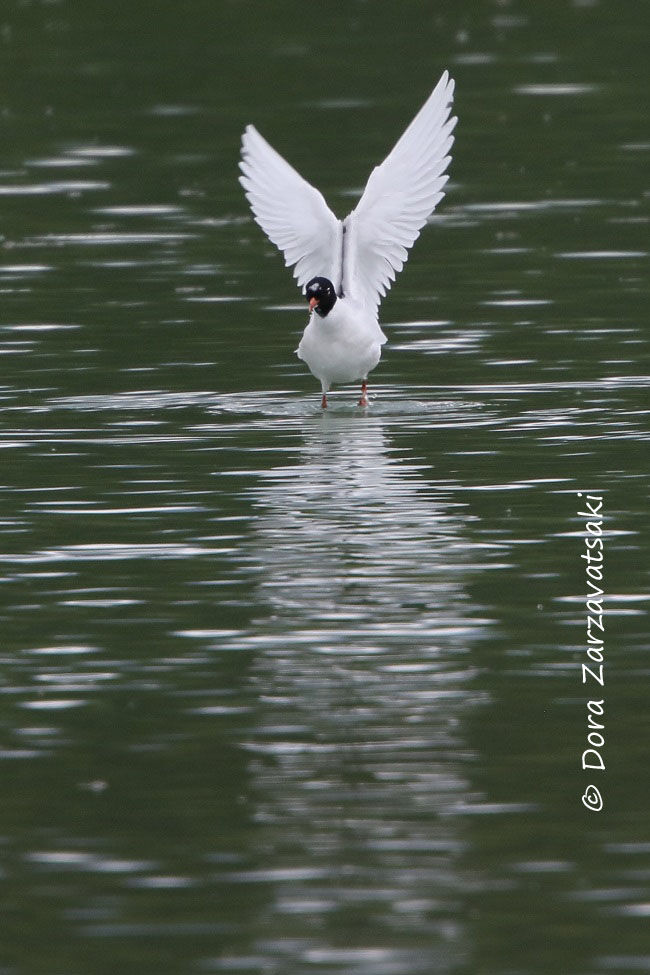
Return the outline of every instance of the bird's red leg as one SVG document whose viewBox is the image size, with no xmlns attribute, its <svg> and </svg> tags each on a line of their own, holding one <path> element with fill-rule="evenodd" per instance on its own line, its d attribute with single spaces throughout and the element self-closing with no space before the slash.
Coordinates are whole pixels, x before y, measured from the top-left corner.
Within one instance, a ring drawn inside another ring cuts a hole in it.
<svg viewBox="0 0 650 975">
<path fill-rule="evenodd" d="M 361 397 L 359 400 L 358 405 L 363 407 L 367 407 L 369 405 L 368 401 L 367 392 L 367 381 L 363 379 L 361 390 Z"/>
<path fill-rule="evenodd" d="M 323 392 L 322 397 L 322 404 L 321 402 L 322 409 L 326 409 L 328 406 L 327 397 L 325 392 Z"/>
</svg>

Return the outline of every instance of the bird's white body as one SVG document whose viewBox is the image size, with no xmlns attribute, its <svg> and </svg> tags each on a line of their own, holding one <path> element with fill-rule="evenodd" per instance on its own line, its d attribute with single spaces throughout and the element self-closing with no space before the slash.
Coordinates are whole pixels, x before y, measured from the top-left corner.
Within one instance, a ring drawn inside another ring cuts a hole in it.
<svg viewBox="0 0 650 975">
<path fill-rule="evenodd" d="M 323 319 L 313 310 L 297 350 L 298 357 L 305 362 L 314 376 L 320 381 L 323 394 L 328 391 L 332 383 L 342 383 L 365 379 L 378 363 L 381 356 L 381 347 L 387 340 L 378 323 L 377 315 L 363 303 L 344 297 L 337 300 L 330 312 Z"/>
<path fill-rule="evenodd" d="M 382 164 L 373 170 L 356 208 L 342 221 L 336 218 L 319 192 L 305 180 L 268 144 L 252 125 L 246 128 L 242 142 L 241 181 L 255 218 L 271 241 L 284 253 L 286 266 L 292 266 L 300 288 L 325 285 L 331 300 L 321 301 L 322 292 L 316 290 L 309 304 L 313 311 L 296 352 L 322 384 L 323 398 L 332 383 L 363 379 L 362 405 L 367 405 L 364 380 L 379 361 L 386 338 L 378 323 L 378 305 L 408 257 L 408 250 L 443 194 L 455 119 L 450 117 L 454 83 L 445 71 L 433 92 Z"/>
</svg>

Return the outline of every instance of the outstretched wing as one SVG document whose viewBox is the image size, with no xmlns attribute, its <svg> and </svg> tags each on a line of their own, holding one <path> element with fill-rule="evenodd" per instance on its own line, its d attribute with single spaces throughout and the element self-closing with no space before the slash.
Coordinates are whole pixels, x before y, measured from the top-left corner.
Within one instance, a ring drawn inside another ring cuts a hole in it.
<svg viewBox="0 0 650 975">
<path fill-rule="evenodd" d="M 443 189 L 448 177 L 445 173 L 451 158 L 448 153 L 453 141 L 452 131 L 458 119 L 450 117 L 454 84 L 446 70 L 431 95 L 382 164 L 373 170 L 357 207 L 344 221 L 344 258 L 343 291 L 373 306 L 377 305 L 408 258 L 408 250 L 417 238 L 428 217 L 444 194 Z"/>
<path fill-rule="evenodd" d="M 339 293 L 341 286 L 341 247 L 342 225 L 329 208 L 320 192 L 312 186 L 275 151 L 253 126 L 248 125 L 243 135 L 240 168 L 243 174 L 239 178 L 256 220 L 271 241 L 284 253 L 286 266 L 293 266 L 293 273 L 302 289 L 312 277 L 323 276 L 330 279 Z"/>
</svg>

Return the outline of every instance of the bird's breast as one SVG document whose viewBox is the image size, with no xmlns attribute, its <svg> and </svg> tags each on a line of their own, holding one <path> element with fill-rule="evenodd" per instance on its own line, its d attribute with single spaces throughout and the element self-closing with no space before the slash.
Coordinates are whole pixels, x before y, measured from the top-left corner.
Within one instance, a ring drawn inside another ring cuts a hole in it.
<svg viewBox="0 0 650 975">
<path fill-rule="evenodd" d="M 339 299 L 328 315 L 322 318 L 312 313 L 297 350 L 298 357 L 306 362 L 313 374 L 319 378 L 331 381 L 346 381 L 356 379 L 366 374 L 379 360 L 381 345 L 386 340 L 374 316 L 362 305 Z"/>
</svg>

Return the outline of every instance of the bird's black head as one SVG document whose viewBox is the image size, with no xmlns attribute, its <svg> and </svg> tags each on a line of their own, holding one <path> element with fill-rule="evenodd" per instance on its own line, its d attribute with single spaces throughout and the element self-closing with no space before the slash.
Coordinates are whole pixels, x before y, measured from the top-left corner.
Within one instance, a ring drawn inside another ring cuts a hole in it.
<svg viewBox="0 0 650 975">
<path fill-rule="evenodd" d="M 336 301 L 337 297 L 334 286 L 329 279 L 322 277 L 315 277 L 306 284 L 306 298 L 312 310 L 313 308 L 320 317 L 324 317 L 330 312 Z"/>
</svg>

